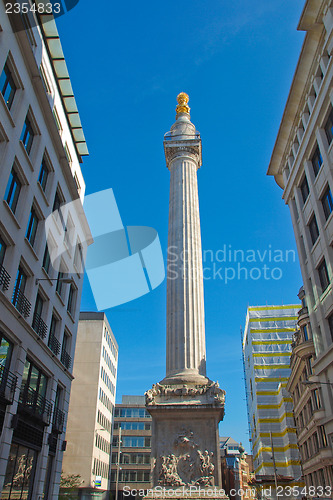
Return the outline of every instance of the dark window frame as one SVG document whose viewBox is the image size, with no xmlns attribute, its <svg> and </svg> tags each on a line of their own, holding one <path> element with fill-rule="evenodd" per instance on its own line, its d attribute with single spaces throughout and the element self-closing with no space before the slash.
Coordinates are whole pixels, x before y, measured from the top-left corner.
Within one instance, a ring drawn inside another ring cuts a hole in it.
<svg viewBox="0 0 333 500">
<path fill-rule="evenodd" d="M 5 195 L 5 200 L 12 211 L 15 214 L 22 186 L 22 182 L 21 182 L 17 173 L 14 167 L 12 167 L 7 185 Z"/>
<path fill-rule="evenodd" d="M 333 210 L 333 199 L 331 190 L 329 185 L 327 185 L 325 190 L 323 194 L 320 199 L 323 209 L 326 221 L 329 217 Z"/>
<path fill-rule="evenodd" d="M 323 160 L 318 144 L 312 156 L 311 161 L 313 169 L 314 175 L 316 178 L 318 174 L 321 167 L 323 163 Z"/>
<path fill-rule="evenodd" d="M 309 231 L 312 244 L 313 245 L 315 244 L 319 237 L 319 231 L 318 226 L 314 212 L 308 224 Z"/>
<path fill-rule="evenodd" d="M 30 120 L 29 116 L 27 115 L 24 123 L 20 139 L 22 142 L 28 155 L 29 155 L 31 151 L 34 138 L 36 134 Z"/>
<path fill-rule="evenodd" d="M 305 174 L 299 186 L 301 192 L 303 203 L 305 203 L 309 196 L 310 192 L 308 181 L 306 176 Z"/>
<path fill-rule="evenodd" d="M 0 235 L 0 266 L 2 266 L 4 261 L 5 256 L 7 249 L 7 245 L 6 243 Z"/>
<path fill-rule="evenodd" d="M 10 110 L 12 106 L 17 88 L 18 88 L 13 77 L 13 73 L 10 68 L 8 64 L 8 59 L 7 59 L 3 68 L 2 72 L 0 76 L 1 93 L 6 103 L 8 109 Z"/>
<path fill-rule="evenodd" d="M 322 289 L 322 293 L 327 289 L 330 283 L 327 267 L 325 257 L 320 263 L 317 268 L 317 270 L 319 277 L 320 282 Z"/>
<path fill-rule="evenodd" d="M 26 235 L 25 235 L 32 247 L 34 245 L 38 228 L 39 220 L 39 218 L 36 211 L 34 207 L 32 207 L 30 214 L 27 228 Z"/>
<path fill-rule="evenodd" d="M 329 114 L 327 118 L 325 123 L 324 128 L 329 145 L 330 145 L 333 139 L 333 109 L 331 105 L 331 109 Z"/>
<path fill-rule="evenodd" d="M 46 157 L 44 155 L 42 160 L 39 174 L 38 181 L 44 192 L 45 192 L 47 184 L 47 181 L 50 171 Z"/>
<path fill-rule="evenodd" d="M 331 312 L 331 313 L 327 318 L 329 328 L 331 336 L 331 340 L 333 343 L 333 312 Z"/>
</svg>

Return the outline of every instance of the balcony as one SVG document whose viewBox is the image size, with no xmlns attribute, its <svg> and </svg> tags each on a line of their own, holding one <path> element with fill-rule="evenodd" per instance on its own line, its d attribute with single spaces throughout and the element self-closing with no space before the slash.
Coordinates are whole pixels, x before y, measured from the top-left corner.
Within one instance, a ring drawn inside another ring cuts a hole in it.
<svg viewBox="0 0 333 500">
<path fill-rule="evenodd" d="M 59 341 L 54 334 L 50 334 L 48 344 L 48 346 L 55 355 L 58 355 L 60 352 L 61 345 Z"/>
<path fill-rule="evenodd" d="M 67 351 L 63 349 L 61 355 L 61 361 L 64 366 L 68 369 L 70 369 L 71 363 L 71 357 L 67 352 Z"/>
<path fill-rule="evenodd" d="M 8 405 L 13 403 L 15 391 L 17 383 L 17 377 L 7 369 L 4 366 L 0 366 L 0 398 L 4 400 Z"/>
<path fill-rule="evenodd" d="M 3 291 L 9 290 L 8 289 L 10 282 L 11 277 L 2 265 L 0 265 L 0 288 L 1 286 Z"/>
<path fill-rule="evenodd" d="M 24 386 L 21 390 L 19 401 L 20 405 L 20 410 L 24 412 L 29 414 L 40 421 L 45 425 L 49 425 L 51 420 L 52 409 L 52 405 L 47 399 L 42 396 L 36 391 L 30 387 Z"/>
<path fill-rule="evenodd" d="M 63 431 L 64 424 L 65 420 L 65 413 L 59 409 L 57 408 L 55 408 L 53 415 L 52 423 L 53 431 L 57 433 L 57 434 L 61 434 Z"/>
<path fill-rule="evenodd" d="M 20 289 L 17 287 L 15 287 L 12 299 L 12 303 L 16 308 L 22 315 L 23 317 L 27 318 L 30 314 L 31 308 L 31 304 L 27 299 Z"/>
<path fill-rule="evenodd" d="M 309 322 L 309 319 L 308 308 L 305 306 L 298 311 L 298 324 L 300 327 Z"/>
<path fill-rule="evenodd" d="M 32 325 L 32 327 L 38 335 L 40 338 L 44 339 L 46 338 L 48 329 L 46 324 L 38 313 L 34 313 Z"/>
</svg>

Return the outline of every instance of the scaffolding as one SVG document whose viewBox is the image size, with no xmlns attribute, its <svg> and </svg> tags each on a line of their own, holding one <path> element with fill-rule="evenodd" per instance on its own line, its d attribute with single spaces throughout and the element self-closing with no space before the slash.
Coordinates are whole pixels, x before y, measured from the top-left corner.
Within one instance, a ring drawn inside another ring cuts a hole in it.
<svg viewBox="0 0 333 500">
<path fill-rule="evenodd" d="M 275 474 L 292 477 L 296 480 L 295 485 L 302 474 L 294 419 L 292 398 L 286 390 L 286 386 L 290 373 L 290 361 L 292 337 L 297 327 L 298 312 L 301 306 L 295 305 L 248 307 L 246 322 L 242 343 L 246 390 L 252 449 L 255 473 L 259 476 L 271 476 Z"/>
</svg>

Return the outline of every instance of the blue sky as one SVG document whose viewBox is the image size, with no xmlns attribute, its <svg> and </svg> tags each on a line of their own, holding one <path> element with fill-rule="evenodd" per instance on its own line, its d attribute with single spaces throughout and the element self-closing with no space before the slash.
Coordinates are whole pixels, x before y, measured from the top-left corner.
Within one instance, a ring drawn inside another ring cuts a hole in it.
<svg viewBox="0 0 333 500">
<path fill-rule="evenodd" d="M 191 119 L 201 133 L 203 145 L 203 165 L 198 174 L 203 249 L 216 255 L 217 250 L 230 249 L 256 252 L 257 262 L 248 263 L 248 272 L 255 266 L 261 271 L 252 271 L 253 280 L 242 271 L 239 278 L 225 283 L 223 268 L 233 267 L 237 276 L 237 262 L 215 262 L 215 279 L 204 280 L 208 376 L 226 390 L 226 415 L 220 427 L 220 435 L 230 435 L 249 449 L 240 337 L 240 327 L 244 327 L 247 305 L 295 303 L 301 282 L 298 260 L 289 257 L 289 262 L 271 262 L 269 251 L 280 250 L 284 259 L 286 250 L 296 250 L 289 211 L 281 197 L 283 192 L 266 172 L 305 33 L 296 31 L 304 0 L 236 0 L 232 1 L 219 0 L 170 2 L 106 2 L 96 3 L 81 0 L 76 8 L 58 19 L 58 27 L 90 154 L 84 161 L 82 168 L 89 194 L 109 187 L 113 189 L 124 225 L 149 225 L 157 230 L 165 255 L 167 244 L 169 178 L 163 151 L 163 137 L 175 120 L 176 95 L 183 90 L 190 95 Z M 121 401 L 121 394 L 141 394 L 165 376 L 165 364 L 166 281 L 147 296 L 106 311 L 120 348 L 117 401 Z M 85 280 L 81 310 L 94 310 L 95 306 L 88 281 Z M 209 262 L 209 277 L 213 277 L 213 265 Z M 264 264 L 269 268 L 265 279 L 262 268 Z M 276 266 L 279 270 L 274 272 L 275 280 L 270 273 Z"/>
</svg>

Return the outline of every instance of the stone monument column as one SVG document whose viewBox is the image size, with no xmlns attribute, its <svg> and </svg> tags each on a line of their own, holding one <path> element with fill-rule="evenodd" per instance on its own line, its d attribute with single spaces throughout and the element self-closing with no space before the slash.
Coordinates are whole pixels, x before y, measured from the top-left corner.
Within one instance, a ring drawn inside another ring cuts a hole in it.
<svg viewBox="0 0 333 500">
<path fill-rule="evenodd" d="M 201 139 L 190 119 L 187 95 L 183 93 L 178 96 L 176 121 L 169 132 L 165 134 L 164 147 L 167 166 L 170 171 L 169 230 L 168 237 L 167 286 L 167 338 L 166 377 L 163 383 L 172 383 L 192 380 L 199 383 L 207 382 L 206 375 L 206 365 L 202 255 L 197 176 L 197 170 L 202 165 L 201 144 Z"/>
<path fill-rule="evenodd" d="M 177 498 L 193 497 L 200 498 L 200 489 L 222 488 L 218 425 L 224 414 L 225 391 L 220 388 L 218 382 L 213 382 L 206 377 L 206 368 L 202 256 L 197 177 L 197 170 L 202 163 L 200 134 L 196 130 L 190 119 L 187 94 L 182 93 L 177 96 L 176 121 L 164 138 L 164 147 L 167 166 L 170 171 L 169 231 L 168 242 L 167 303 L 167 340 L 166 377 L 146 392 L 146 407 L 152 417 L 152 475 L 153 491 L 147 498 L 161 498 L 160 488 L 167 490 L 177 490 Z M 214 497 L 226 498 L 221 494 Z M 169 498 L 171 494 L 165 494 L 165 498 Z M 179 491 L 179 487 L 183 488 L 183 493 Z"/>
</svg>

